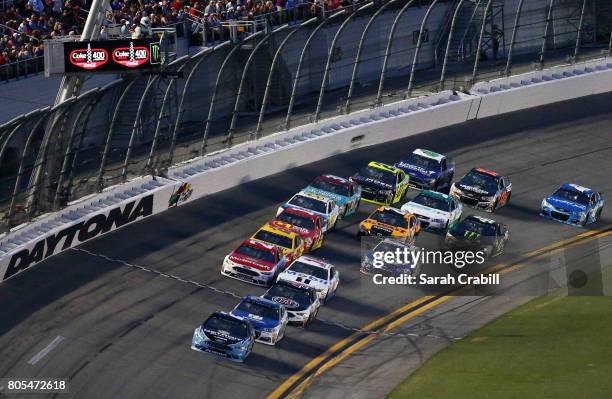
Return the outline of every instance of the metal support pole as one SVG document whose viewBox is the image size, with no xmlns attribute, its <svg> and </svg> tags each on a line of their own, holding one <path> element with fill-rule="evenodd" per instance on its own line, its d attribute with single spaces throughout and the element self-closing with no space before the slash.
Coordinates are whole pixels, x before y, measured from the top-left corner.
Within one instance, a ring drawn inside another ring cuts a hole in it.
<svg viewBox="0 0 612 399">
<path fill-rule="evenodd" d="M 457 17 L 463 4 L 464 0 L 460 0 L 454 12 L 452 20 L 446 47 L 444 57 L 441 74 L 440 81 L 440 91 L 444 90 L 444 87 L 446 75 L 448 59 L 449 51 L 450 53 L 450 48 L 453 37 Z"/>
<path fill-rule="evenodd" d="M 313 23 L 319 19 L 313 18 L 303 23 L 296 29 L 290 32 L 283 40 L 280 44 L 275 53 L 273 57 L 271 66 L 268 75 L 261 108 L 259 114 L 258 120 L 255 133 L 255 138 L 259 139 L 261 135 L 262 126 L 267 105 L 269 98 L 271 88 L 274 69 L 277 63 L 281 52 L 286 44 L 293 35 L 297 33 L 300 29 Z"/>
<path fill-rule="evenodd" d="M 110 126 L 102 156 L 100 167 L 98 171 L 96 182 L 96 191 L 101 192 L 103 188 L 103 180 L 104 172 L 109 151 L 110 151 L 110 146 L 114 132 L 116 128 L 118 117 L 123 105 L 123 103 L 127 95 L 138 78 L 135 78 L 128 83 L 119 98 L 114 108 Z"/>
<path fill-rule="evenodd" d="M 223 73 L 229 61 L 232 57 L 242 46 L 245 42 L 253 39 L 258 36 L 264 33 L 260 31 L 252 35 L 244 41 L 232 48 L 225 58 L 219 69 L 214 86 L 208 113 L 207 118 L 205 122 L 205 128 L 200 148 L 200 155 L 204 155 L 206 150 L 207 142 L 210 131 L 217 96 Z"/>
<path fill-rule="evenodd" d="M 301 75 L 302 67 L 306 52 L 309 47 L 311 42 L 318 32 L 328 23 L 338 17 L 337 16 L 345 14 L 346 10 L 342 10 L 333 14 L 328 18 L 323 20 L 313 31 L 308 38 L 301 52 L 298 63 L 295 75 L 293 82 L 290 100 L 286 117 L 285 124 L 285 130 L 289 130 L 290 126 L 290 121 L 293 111 L 297 89 Z"/>
<path fill-rule="evenodd" d="M 165 165 L 169 166 L 172 165 L 172 162 L 174 155 L 178 133 L 178 129 L 175 124 L 172 133 L 171 140 L 168 154 L 168 158 Z M 176 101 L 178 96 L 177 89 L 178 84 L 173 85 L 174 91 L 174 104 L 177 109 L 177 115 L 178 113 L 178 107 Z M 178 70 L 180 72 L 187 67 L 188 63 L 184 63 Z M 170 90 L 170 85 L 169 88 Z"/>
<path fill-rule="evenodd" d="M 381 105 L 382 91 L 384 86 L 387 67 L 394 36 L 395 36 L 395 31 L 398 23 L 405 11 L 407 11 L 412 4 L 413 4 L 415 0 L 409 0 L 400 10 L 396 16 L 391 26 L 388 38 L 384 56 L 383 61 L 377 94 L 375 102 L 376 106 Z"/>
<path fill-rule="evenodd" d="M 134 121 L 133 128 L 130 137 L 122 170 L 122 181 L 126 182 L 127 178 L 128 168 L 130 160 L 133 147 L 134 140 L 140 123 L 140 118 L 142 111 L 144 108 L 144 103 L 151 88 L 159 80 L 159 75 L 153 77 L 149 77 L 149 80 L 140 100 L 136 115 Z"/>
<path fill-rule="evenodd" d="M 520 16 L 524 0 L 519 0 L 516 13 L 512 34 L 510 46 L 508 54 L 507 61 L 504 73 L 508 77 L 510 73 L 510 69 L 512 61 L 513 51 L 515 43 L 516 35 L 519 25 Z"/>
<path fill-rule="evenodd" d="M 34 135 L 39 129 L 47 114 L 49 107 L 40 110 L 41 114 L 37 122 L 36 122 L 28 135 L 22 151 L 18 170 L 11 200 L 8 211 L 7 218 L 8 226 L 10 230 L 10 222 L 13 215 L 17 196 L 21 182 L 21 178 L 24 173 L 24 164 L 28 149 L 30 146 Z"/>
<path fill-rule="evenodd" d="M 574 63 L 578 60 L 579 52 L 580 45 L 582 36 L 582 29 L 584 20 L 584 16 L 586 7 L 586 0 L 583 0 L 582 5 L 579 23 L 574 52 L 572 60 L 572 63 Z"/>
<path fill-rule="evenodd" d="M 370 18 L 367 23 L 361 35 L 357 48 L 357 52 L 355 60 L 353 64 L 353 68 L 345 105 L 345 113 L 350 113 L 350 104 L 354 90 L 354 86 L 357 76 L 358 69 L 361 58 L 362 51 L 366 36 L 377 17 L 389 6 L 399 1 L 400 0 L 392 0 L 387 3 L 381 6 Z"/>
<path fill-rule="evenodd" d="M 59 201 L 62 190 L 64 176 L 67 172 L 68 164 L 68 159 L 73 147 L 75 133 L 80 120 L 83 115 L 89 115 L 92 111 L 92 109 L 99 100 L 99 95 L 104 93 L 100 93 L 94 96 L 94 99 L 88 101 L 84 101 L 84 105 L 80 109 L 77 117 L 70 131 L 68 142 L 64 154 L 61 168 L 58 179 L 55 196 L 53 202 L 53 209 L 58 209 L 60 205 Z"/>
<path fill-rule="evenodd" d="M 339 28 L 336 32 L 333 38 L 329 49 L 320 90 L 315 113 L 314 121 L 318 122 L 322 106 L 324 96 L 325 92 L 326 82 L 328 79 L 331 67 L 332 58 L 337 41 L 340 35 L 348 24 L 354 17 L 358 15 L 359 11 L 369 8 L 373 5 L 373 3 L 369 3 L 361 7 L 346 18 L 342 23 Z"/>
<path fill-rule="evenodd" d="M 483 19 L 480 32 L 479 37 L 477 48 L 472 76 L 471 81 L 472 85 L 475 82 L 479 64 L 480 56 L 485 27 L 487 21 L 487 17 L 492 1 L 493 0 L 488 0 L 485 9 L 483 16 Z"/>
<path fill-rule="evenodd" d="M 426 11 L 426 13 L 422 21 L 419 32 L 419 36 L 417 40 L 417 44 L 414 55 L 412 65 L 409 81 L 407 92 L 407 95 L 403 98 L 410 97 L 412 93 L 414 77 L 419 54 L 422 43 L 422 38 L 424 29 L 427 21 L 432 10 L 435 6 L 438 0 L 433 0 L 433 1 Z"/>
<path fill-rule="evenodd" d="M 612 55 L 612 31 L 610 34 L 609 46 L 608 47 L 607 57 L 611 57 Z"/>
<path fill-rule="evenodd" d="M 547 47 L 547 42 L 550 23 L 552 20 L 553 14 L 554 0 L 550 0 L 545 27 L 542 43 L 541 50 L 538 62 L 539 67 L 541 68 L 544 62 L 544 58 Z"/>
<path fill-rule="evenodd" d="M 239 111 L 240 103 L 244 89 L 244 85 L 252 62 L 256 54 L 262 46 L 277 33 L 285 31 L 290 26 L 286 25 L 267 34 L 253 49 L 250 53 L 242 69 L 242 73 L 236 97 L 227 138 L 228 147 L 231 147 L 232 142 L 236 126 L 237 119 Z"/>
<path fill-rule="evenodd" d="M 13 136 L 26 122 L 25 118 L 20 122 L 15 125 L 15 126 L 6 137 L 5 141 L 4 142 L 0 148 L 0 164 L 1 166 L 4 156 L 4 155 L 9 143 Z"/>
</svg>

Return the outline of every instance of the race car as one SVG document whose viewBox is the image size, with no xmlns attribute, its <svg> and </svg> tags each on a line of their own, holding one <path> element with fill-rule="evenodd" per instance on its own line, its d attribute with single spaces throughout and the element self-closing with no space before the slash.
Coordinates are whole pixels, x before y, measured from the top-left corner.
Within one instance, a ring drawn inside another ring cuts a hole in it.
<svg viewBox="0 0 612 399">
<path fill-rule="evenodd" d="M 542 201 L 540 215 L 546 218 L 569 224 L 583 226 L 595 222 L 600 218 L 604 204 L 604 200 L 601 193 L 579 185 L 566 183 L 557 189 L 553 194 Z"/>
<path fill-rule="evenodd" d="M 448 231 L 445 240 L 446 245 L 452 249 L 460 249 L 477 251 L 480 250 L 484 251 L 485 258 L 495 257 L 503 253 L 509 237 L 509 231 L 507 226 L 494 220 L 475 215 L 469 215 L 457 225 Z"/>
<path fill-rule="evenodd" d="M 375 162 L 371 162 L 350 178 L 350 180 L 356 182 L 362 189 L 361 200 L 382 205 L 392 205 L 402 200 L 407 190 L 409 181 L 409 176 L 403 171 L 393 166 L 382 163 Z"/>
<path fill-rule="evenodd" d="M 289 323 L 305 327 L 316 318 L 320 305 L 319 297 L 314 289 L 304 284 L 286 281 L 277 281 L 262 297 L 283 305 L 287 310 Z"/>
<path fill-rule="evenodd" d="M 289 264 L 295 259 L 302 255 L 305 249 L 305 244 L 301 237 L 297 234 L 289 230 L 283 228 L 270 226 L 268 223 L 259 229 L 251 238 L 258 241 L 278 247 L 286 258 L 287 264 Z"/>
<path fill-rule="evenodd" d="M 240 318 L 248 320 L 254 330 L 255 340 L 264 344 L 271 345 L 275 345 L 284 337 L 288 321 L 287 313 L 284 307 L 277 303 L 260 297 L 250 296 L 246 296 L 241 301 L 230 313 L 230 315 Z"/>
<path fill-rule="evenodd" d="M 312 212 L 323 217 L 325 222 L 323 230 L 326 232 L 334 228 L 339 216 L 339 207 L 334 201 L 321 195 L 300 191 L 284 204 L 279 207 L 277 211 L 277 216 L 286 208 L 291 207 Z"/>
<path fill-rule="evenodd" d="M 358 236 L 390 236 L 396 239 L 406 242 L 413 242 L 416 237 L 421 231 L 420 223 L 416 216 L 406 211 L 387 206 L 382 206 L 373 212 L 368 218 L 361 222 L 359 227 Z"/>
<path fill-rule="evenodd" d="M 410 254 L 420 250 L 417 247 L 391 238 L 386 238 L 378 243 L 374 248 L 366 252 L 361 262 L 360 271 L 365 274 L 381 274 L 387 276 L 398 276 L 404 274 L 417 276 L 420 272 L 423 266 Z M 407 252 L 407 256 L 402 256 L 399 262 L 387 262 L 384 258 L 384 253 L 395 253 L 399 250 L 402 254 Z"/>
<path fill-rule="evenodd" d="M 324 232 L 323 227 L 325 223 L 324 219 L 313 212 L 291 207 L 287 207 L 279 215 L 268 223 L 271 227 L 292 231 L 300 236 L 304 242 L 305 246 L 305 251 L 309 252 L 317 249 L 322 246 L 324 238 Z"/>
<path fill-rule="evenodd" d="M 361 187 L 354 182 L 343 178 L 332 175 L 321 175 L 315 179 L 312 183 L 302 191 L 323 196 L 332 200 L 339 206 L 339 217 L 342 218 L 355 213 L 359 206 L 361 195 Z"/>
<path fill-rule="evenodd" d="M 334 297 L 339 283 L 339 273 L 334 266 L 318 258 L 310 256 L 302 256 L 297 259 L 286 269 L 278 276 L 277 281 L 289 281 L 304 284 L 315 289 L 319 297 L 320 303 L 327 303 L 330 299 Z"/>
<path fill-rule="evenodd" d="M 459 222 L 463 208 L 462 204 L 454 198 L 442 193 L 427 190 L 423 190 L 411 201 L 403 205 L 401 209 L 413 214 L 419 219 L 421 228 L 426 230 L 445 233 L 448 229 L 453 227 Z"/>
<path fill-rule="evenodd" d="M 425 149 L 416 149 L 406 158 L 394 165 L 410 176 L 409 181 L 409 186 L 418 189 L 427 189 L 435 191 L 440 191 L 444 189 L 450 189 L 455 169 L 455 163 L 444 155 Z"/>
<path fill-rule="evenodd" d="M 464 204 L 478 209 L 482 209 L 488 212 L 492 212 L 497 209 L 508 204 L 511 194 L 512 184 L 509 178 L 487 169 L 479 168 L 474 168 L 457 182 L 453 183 L 450 190 L 450 195 L 458 199 Z"/>
<path fill-rule="evenodd" d="M 223 357 L 233 361 L 243 362 L 251 352 L 255 341 L 255 333 L 248 320 L 234 316 L 224 312 L 215 312 L 205 320 L 202 325 L 195 329 L 192 341 L 191 348 L 197 351 L 204 352 Z"/>
<path fill-rule="evenodd" d="M 226 276 L 258 285 L 268 286 L 272 284 L 275 278 L 289 263 L 288 259 L 278 247 L 256 240 L 247 239 L 240 244 L 235 250 L 224 258 L 221 273 Z"/>
</svg>

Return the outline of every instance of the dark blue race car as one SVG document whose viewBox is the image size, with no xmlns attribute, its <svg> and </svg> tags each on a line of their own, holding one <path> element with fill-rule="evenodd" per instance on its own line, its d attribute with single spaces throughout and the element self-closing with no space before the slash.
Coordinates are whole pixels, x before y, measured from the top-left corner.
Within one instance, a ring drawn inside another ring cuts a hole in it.
<svg viewBox="0 0 612 399">
<path fill-rule="evenodd" d="M 410 176 L 409 186 L 418 189 L 427 189 L 435 191 L 447 190 L 450 188 L 455 169 L 454 161 L 441 154 L 429 150 L 421 149 L 416 149 L 409 156 L 394 165 Z"/>
<path fill-rule="evenodd" d="M 248 320 L 239 318 L 223 312 L 215 312 L 200 326 L 195 329 L 191 347 L 194 350 L 208 353 L 226 358 L 238 362 L 243 362 L 251 352 L 255 341 L 255 333 Z"/>
<path fill-rule="evenodd" d="M 287 312 L 283 305 L 264 298 L 251 296 L 247 296 L 229 313 L 236 317 L 248 319 L 255 331 L 255 339 L 259 342 L 270 345 L 274 345 L 284 337 L 288 320 Z"/>
<path fill-rule="evenodd" d="M 582 226 L 595 222 L 600 218 L 602 212 L 604 201 L 601 193 L 579 185 L 566 183 L 557 189 L 553 194 L 542 201 L 540 215 L 547 218 L 568 224 Z"/>
</svg>

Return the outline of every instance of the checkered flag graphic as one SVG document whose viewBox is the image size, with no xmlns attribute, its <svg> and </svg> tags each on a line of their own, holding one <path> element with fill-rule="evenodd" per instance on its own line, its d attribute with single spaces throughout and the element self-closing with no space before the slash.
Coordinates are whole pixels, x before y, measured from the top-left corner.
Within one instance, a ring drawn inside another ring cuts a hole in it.
<svg viewBox="0 0 612 399">
<path fill-rule="evenodd" d="M 130 42 L 130 47 L 129 51 L 130 55 L 130 61 L 135 61 L 135 54 L 134 49 L 133 42 Z"/>
<path fill-rule="evenodd" d="M 91 45 L 89 44 L 88 43 L 87 54 L 86 52 L 87 58 L 86 62 L 88 63 L 92 63 L 93 62 L 92 55 Z"/>
</svg>

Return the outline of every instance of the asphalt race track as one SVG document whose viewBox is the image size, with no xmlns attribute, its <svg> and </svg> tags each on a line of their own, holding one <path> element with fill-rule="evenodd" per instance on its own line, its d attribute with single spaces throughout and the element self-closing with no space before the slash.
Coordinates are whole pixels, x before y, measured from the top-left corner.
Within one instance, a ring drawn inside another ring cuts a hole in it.
<svg viewBox="0 0 612 399">
<path fill-rule="evenodd" d="M 381 288 L 359 273 L 360 243 L 355 236 L 358 224 L 375 206 L 362 204 L 359 214 L 338 223 L 338 228 L 327 236 L 323 248 L 315 253 L 337 264 L 341 279 L 337 297 L 321 309 L 320 319 L 307 329 L 290 328 L 285 339 L 276 347 L 257 345 L 245 364 L 232 363 L 192 351 L 189 347 L 194 328 L 214 310 L 230 310 L 238 301 L 233 295 L 260 294 L 264 289 L 220 276 L 221 259 L 266 220 L 273 217 L 278 205 L 323 172 L 347 177 L 370 160 L 394 162 L 419 146 L 452 155 L 457 165 L 456 178 L 478 165 L 509 175 L 513 183 L 512 203 L 492 216 L 510 226 L 510 241 L 500 261 L 508 261 L 532 250 L 580 233 L 580 229 L 538 218 L 540 200 L 563 182 L 575 182 L 601 191 L 608 197 L 603 217 L 593 228 L 609 225 L 612 187 L 612 94 L 587 98 L 482 121 L 475 121 L 387 144 L 355 151 L 244 185 L 172 210 L 105 236 L 81 247 L 88 252 L 70 250 L 0 285 L 0 377 L 70 377 L 70 394 L 58 397 L 91 398 L 194 398 L 223 397 L 262 398 L 311 359 L 339 340 L 350 335 L 352 330 L 328 324 L 333 321 L 357 328 L 424 294 L 415 288 Z M 425 232 L 416 243 L 426 246 L 437 246 L 438 238 Z"/>
</svg>

